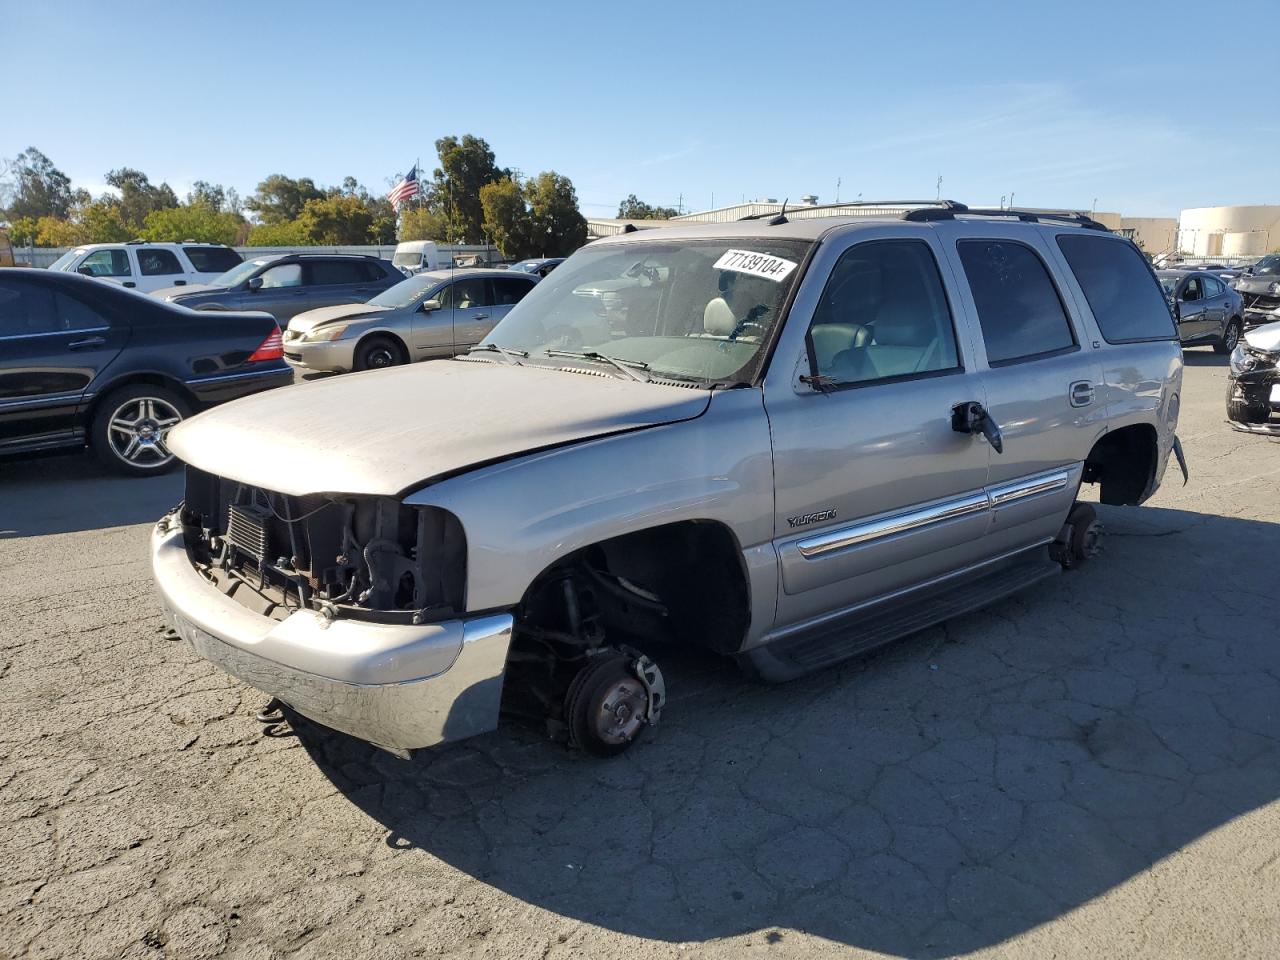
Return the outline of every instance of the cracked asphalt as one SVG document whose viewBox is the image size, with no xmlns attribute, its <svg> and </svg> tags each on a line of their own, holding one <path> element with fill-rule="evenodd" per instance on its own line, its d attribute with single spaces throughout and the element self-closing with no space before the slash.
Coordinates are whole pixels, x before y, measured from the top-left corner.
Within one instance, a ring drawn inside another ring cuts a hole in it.
<svg viewBox="0 0 1280 960">
<path fill-rule="evenodd" d="M 0 464 L 0 958 L 633 958 L 654 957 L 1275 957 L 1280 955 L 1280 629 L 1275 601 L 1280 545 L 1280 446 L 1230 431 L 1223 421 L 1224 358 L 1189 350 L 1180 429 L 1193 477 L 1183 488 L 1174 468 L 1158 496 L 1144 509 L 1102 508 L 1106 551 L 1094 564 L 826 674 L 774 688 L 750 685 L 727 663 L 696 657 L 664 661 L 671 698 L 661 726 L 624 757 L 607 763 L 580 758 L 523 730 L 505 730 L 405 762 L 302 720 L 265 727 L 253 718 L 266 699 L 164 638 L 145 556 L 150 523 L 181 496 L 178 477 L 141 481 L 107 478 L 83 455 Z"/>
</svg>

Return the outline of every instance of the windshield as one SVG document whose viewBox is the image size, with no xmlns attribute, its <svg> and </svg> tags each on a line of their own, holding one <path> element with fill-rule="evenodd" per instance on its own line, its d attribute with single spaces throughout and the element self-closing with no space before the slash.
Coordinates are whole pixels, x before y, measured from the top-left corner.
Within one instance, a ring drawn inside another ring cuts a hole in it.
<svg viewBox="0 0 1280 960">
<path fill-rule="evenodd" d="M 264 259 L 260 258 L 241 263 L 209 282 L 214 286 L 230 288 L 239 284 L 245 280 L 257 270 L 271 262 L 271 259 Z"/>
<path fill-rule="evenodd" d="M 541 261 L 522 261 L 510 265 L 509 270 L 523 272 L 532 273 L 536 271 Z"/>
<path fill-rule="evenodd" d="M 799 273 L 799 265 L 812 243 L 806 241 L 756 238 L 706 241 L 655 241 L 583 247 L 547 277 L 498 324 L 488 339 L 502 347 L 529 353 L 529 360 L 554 359 L 555 351 L 592 352 L 647 367 L 652 374 L 708 381 L 752 381 L 757 376 L 784 302 Z"/>
<path fill-rule="evenodd" d="M 1254 267 L 1254 275 L 1280 275 L 1280 255 L 1273 255 L 1262 258 Z"/>
<path fill-rule="evenodd" d="M 1173 295 L 1180 278 L 1178 277 L 1159 276 L 1159 281 L 1166 295 Z"/>
<path fill-rule="evenodd" d="M 408 307 L 424 299 L 426 294 L 437 287 L 441 281 L 432 278 L 414 277 L 399 282 L 368 301 L 369 305 L 396 309 Z"/>
<path fill-rule="evenodd" d="M 421 263 L 422 253 L 420 252 L 404 251 L 406 252 L 396 252 L 393 257 L 392 263 L 397 266 L 413 266 Z"/>
<path fill-rule="evenodd" d="M 69 251 L 61 256 L 50 265 L 48 269 L 58 271 L 68 271 L 72 262 L 85 252 L 83 249 L 75 250 Z"/>
</svg>

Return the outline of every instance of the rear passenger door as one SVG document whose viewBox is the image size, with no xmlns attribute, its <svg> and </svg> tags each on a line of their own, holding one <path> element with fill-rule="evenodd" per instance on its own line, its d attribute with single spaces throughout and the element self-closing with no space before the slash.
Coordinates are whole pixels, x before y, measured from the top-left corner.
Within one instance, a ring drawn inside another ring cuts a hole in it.
<svg viewBox="0 0 1280 960">
<path fill-rule="evenodd" d="M 978 363 L 987 412 L 1002 432 L 1002 453 L 991 447 L 987 488 L 993 504 L 989 548 L 997 553 L 1015 550 L 1056 536 L 1076 495 L 1087 455 L 1106 425 L 1102 369 L 1088 334 L 1050 266 L 1058 262 L 1038 229 L 1006 230 L 999 224 L 963 221 L 937 225 L 962 281 L 961 294 L 968 314 L 976 319 Z"/>
<path fill-rule="evenodd" d="M 134 251 L 138 265 L 137 289 L 148 292 L 166 287 L 186 285 L 188 277 L 187 271 L 173 251 L 167 249 L 138 247 Z"/>
<path fill-rule="evenodd" d="M 1205 326 L 1203 333 L 1206 339 L 1219 337 L 1225 327 L 1225 321 L 1228 314 L 1227 287 L 1216 277 L 1205 273 L 1201 278 L 1206 293 Z"/>
<path fill-rule="evenodd" d="M 984 398 L 960 315 L 947 288 L 945 261 L 931 231 L 884 225 L 824 245 L 815 256 L 766 379 L 764 398 L 773 444 L 776 497 L 775 540 L 781 571 L 777 626 L 792 626 L 815 616 L 877 598 L 977 562 L 984 557 L 983 537 L 988 516 L 984 487 L 988 466 L 986 443 L 951 428 L 951 411 L 955 405 Z M 808 328 L 803 346 L 788 336 L 798 322 Z M 817 389 L 809 379 L 810 358 L 819 378 Z"/>
<path fill-rule="evenodd" d="M 365 302 L 379 291 L 372 285 L 371 270 L 378 270 L 373 265 L 354 258 L 346 259 L 317 259 L 307 261 L 304 274 L 307 291 L 307 309 L 333 305 Z"/>
</svg>

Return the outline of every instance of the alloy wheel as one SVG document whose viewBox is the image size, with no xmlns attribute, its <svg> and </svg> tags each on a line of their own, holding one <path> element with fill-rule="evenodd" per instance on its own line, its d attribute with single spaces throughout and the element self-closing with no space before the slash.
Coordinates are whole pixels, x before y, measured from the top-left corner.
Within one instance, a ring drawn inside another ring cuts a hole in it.
<svg viewBox="0 0 1280 960">
<path fill-rule="evenodd" d="M 114 453 L 123 461 L 137 467 L 148 468 L 164 466 L 173 460 L 173 455 L 166 446 L 167 432 L 183 420 L 181 413 L 168 401 L 153 397 L 128 399 L 113 412 L 108 422 L 108 439 Z"/>
</svg>

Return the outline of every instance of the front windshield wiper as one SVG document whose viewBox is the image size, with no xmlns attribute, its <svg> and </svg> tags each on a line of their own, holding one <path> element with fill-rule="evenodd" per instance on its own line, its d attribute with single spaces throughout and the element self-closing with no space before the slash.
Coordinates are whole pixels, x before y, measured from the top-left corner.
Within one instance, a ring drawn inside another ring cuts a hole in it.
<svg viewBox="0 0 1280 960">
<path fill-rule="evenodd" d="M 505 348 L 493 342 L 476 346 L 470 349 L 468 353 L 487 351 L 497 352 L 508 362 L 514 365 L 522 365 L 520 360 L 516 357 L 525 358 L 529 356 L 528 352 L 522 350 L 510 348 Z"/>
<path fill-rule="evenodd" d="M 646 362 L 613 357 L 596 351 L 573 351 L 554 349 L 546 350 L 546 356 L 557 356 L 591 360 L 601 362 L 607 362 L 639 382 L 649 382 L 650 378 L 648 374 L 649 366 Z M 644 371 L 643 374 L 636 371 Z"/>
</svg>

